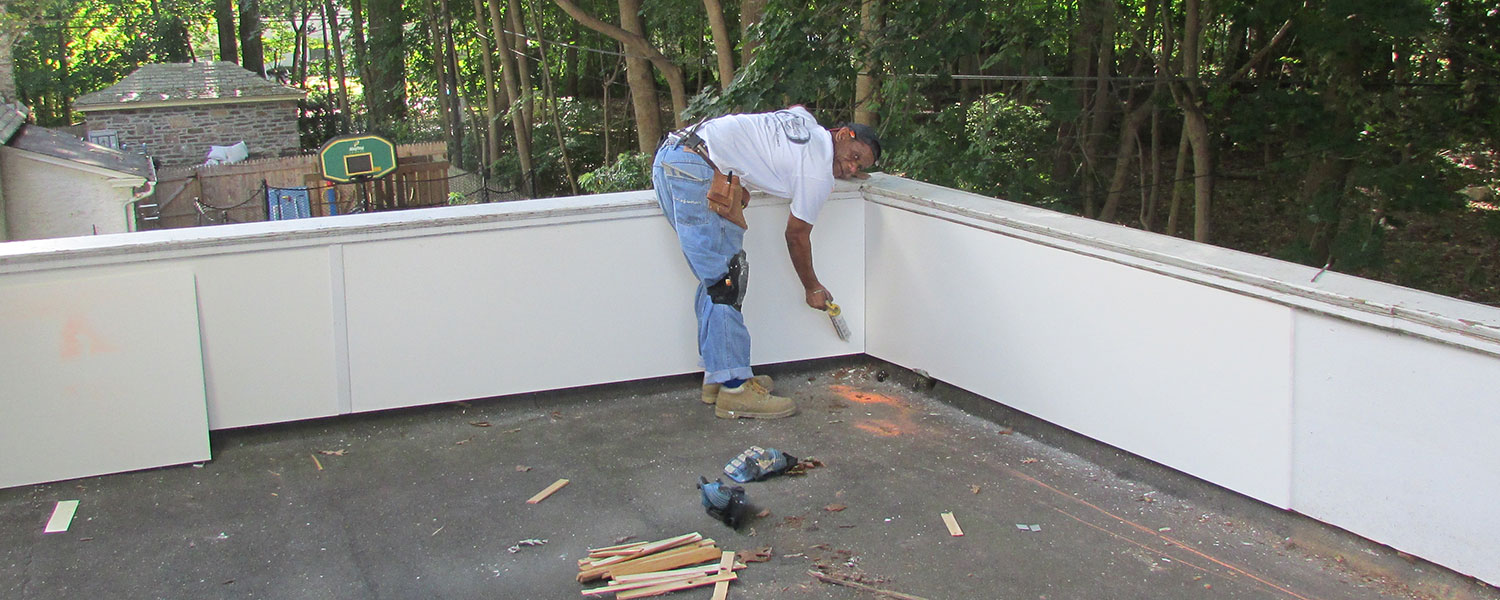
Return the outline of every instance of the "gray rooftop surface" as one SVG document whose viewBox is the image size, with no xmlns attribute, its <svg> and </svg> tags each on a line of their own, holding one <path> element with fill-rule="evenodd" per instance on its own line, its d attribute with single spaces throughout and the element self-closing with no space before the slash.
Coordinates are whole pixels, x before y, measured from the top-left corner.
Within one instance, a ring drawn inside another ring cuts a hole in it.
<svg viewBox="0 0 1500 600">
<path fill-rule="evenodd" d="M 74 101 L 73 108 L 83 112 L 144 107 L 156 104 L 196 100 L 211 101 L 239 100 L 247 102 L 303 98 L 305 91 L 272 82 L 229 61 L 205 62 L 150 64 L 141 67 L 110 87 L 81 96 Z"/>
<path fill-rule="evenodd" d="M 682 376 L 213 433 L 213 462 L 0 490 L 0 597 L 11 599 L 94 598 L 505 598 L 581 598 L 576 563 L 592 547 L 700 532 L 728 550 L 771 549 L 771 561 L 750 563 L 730 589 L 729 599 L 874 598 L 872 593 L 821 583 L 807 573 L 814 568 L 924 599 L 1206 598 L 1330 600 L 1360 598 L 1500 598 L 1493 588 L 1305 519 L 1276 510 L 1090 441 L 892 365 L 861 357 L 773 366 L 778 388 L 800 400 L 801 414 L 781 421 L 719 420 L 698 399 L 697 378 Z M 705 514 L 693 484 L 753 444 L 824 462 L 804 475 L 745 484 L 751 502 L 770 512 L 735 532 Z M 41 533 L 57 500 L 82 502 L 67 533 Z M 561 477 L 572 483 L 536 505 L 524 501 Z M 951 510 L 966 535 L 952 538 L 939 516 Z M 709 598 L 707 587 L 665 597 Z M 543 545 L 511 547 L 528 538 L 547 540 Z"/>
<path fill-rule="evenodd" d="M 152 180 L 155 178 L 150 159 L 147 155 L 125 152 L 89 142 L 72 135 L 34 125 L 27 124 L 22 126 L 17 134 L 10 140 L 9 145 L 15 148 L 64 160 Z"/>
</svg>

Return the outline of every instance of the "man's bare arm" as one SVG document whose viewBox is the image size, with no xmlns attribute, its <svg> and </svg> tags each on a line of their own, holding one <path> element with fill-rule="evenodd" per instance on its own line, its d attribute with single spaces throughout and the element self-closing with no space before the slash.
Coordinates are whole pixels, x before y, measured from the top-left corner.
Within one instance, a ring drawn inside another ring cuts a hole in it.
<svg viewBox="0 0 1500 600">
<path fill-rule="evenodd" d="M 826 303 L 833 298 L 822 285 L 818 279 L 814 269 L 812 255 L 812 245 L 810 236 L 813 225 L 801 220 L 794 216 L 789 216 L 785 233 L 789 254 L 795 270 L 804 288 L 806 302 L 810 307 L 822 310 L 826 309 Z"/>
</svg>

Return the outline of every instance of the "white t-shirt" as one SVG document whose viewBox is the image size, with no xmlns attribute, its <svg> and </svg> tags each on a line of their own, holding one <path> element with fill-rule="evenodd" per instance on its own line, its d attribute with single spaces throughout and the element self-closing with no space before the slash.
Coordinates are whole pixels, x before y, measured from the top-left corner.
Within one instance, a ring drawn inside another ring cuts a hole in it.
<svg viewBox="0 0 1500 600">
<path fill-rule="evenodd" d="M 833 146 L 831 134 L 803 107 L 796 106 L 776 112 L 726 115 L 706 122 L 696 132 L 707 143 L 710 159 L 723 172 L 739 176 L 745 185 L 791 201 L 791 213 L 802 221 L 812 224 L 832 191 L 834 180 L 832 172 Z"/>
</svg>

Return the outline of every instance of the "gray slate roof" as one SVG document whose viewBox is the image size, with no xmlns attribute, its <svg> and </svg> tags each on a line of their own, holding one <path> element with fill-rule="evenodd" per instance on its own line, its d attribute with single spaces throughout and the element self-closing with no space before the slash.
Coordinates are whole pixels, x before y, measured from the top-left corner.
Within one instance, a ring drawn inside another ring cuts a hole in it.
<svg viewBox="0 0 1500 600">
<path fill-rule="evenodd" d="M 144 155 L 124 152 L 85 141 L 77 137 L 35 125 L 28 124 L 21 127 L 7 145 L 14 148 L 147 179 L 154 180 L 155 176 L 150 158 Z"/>
<path fill-rule="evenodd" d="M 153 105 L 194 100 L 236 101 L 251 102 L 271 100 L 299 99 L 305 97 L 305 91 L 271 82 L 231 62 L 206 62 L 158 64 L 146 64 L 111 87 L 76 98 L 73 108 L 83 112 L 105 110 L 148 107 Z"/>
<path fill-rule="evenodd" d="M 13 103 L 7 102 L 0 98 L 0 145 L 6 142 L 28 121 L 29 109 L 20 103 Z"/>
</svg>

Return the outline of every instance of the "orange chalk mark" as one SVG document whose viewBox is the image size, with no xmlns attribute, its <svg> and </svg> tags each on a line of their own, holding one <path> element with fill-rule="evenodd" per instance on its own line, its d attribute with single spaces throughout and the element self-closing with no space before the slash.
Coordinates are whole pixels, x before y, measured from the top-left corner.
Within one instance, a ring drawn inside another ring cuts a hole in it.
<svg viewBox="0 0 1500 600">
<path fill-rule="evenodd" d="M 829 389 L 840 396 L 849 401 L 864 404 L 884 404 L 902 408 L 907 406 L 899 400 L 884 395 L 861 391 L 846 385 L 830 385 Z"/>
<path fill-rule="evenodd" d="M 854 423 L 854 427 L 881 437 L 894 437 L 899 436 L 905 433 L 899 425 L 889 420 L 867 420 Z"/>
<path fill-rule="evenodd" d="M 69 316 L 64 324 L 61 333 L 61 340 L 60 357 L 64 359 L 78 358 L 84 354 L 83 338 L 89 339 L 88 353 L 93 354 L 112 352 L 116 350 L 114 346 L 102 339 L 89 323 L 86 317 L 80 316 Z"/>
</svg>

